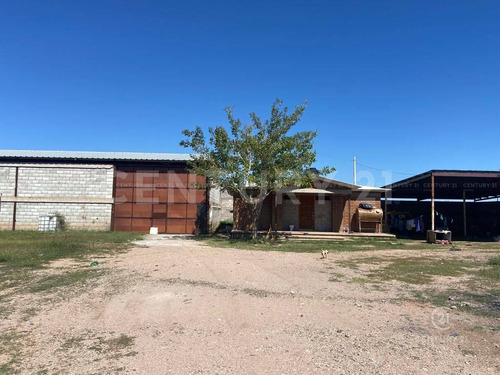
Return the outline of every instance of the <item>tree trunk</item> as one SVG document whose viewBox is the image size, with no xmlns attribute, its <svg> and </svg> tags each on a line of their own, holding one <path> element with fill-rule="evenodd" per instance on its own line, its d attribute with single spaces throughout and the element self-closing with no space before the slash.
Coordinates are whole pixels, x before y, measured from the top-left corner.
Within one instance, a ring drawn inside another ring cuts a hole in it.
<svg viewBox="0 0 500 375">
<path fill-rule="evenodd" d="M 259 203 L 258 203 L 256 207 L 252 211 L 252 216 L 253 214 L 252 221 L 252 239 L 256 240 L 258 232 L 258 222 L 260 214 Z"/>
<path fill-rule="evenodd" d="M 260 217 L 261 212 L 263 203 L 263 199 L 259 199 L 257 203 L 255 204 L 253 209 L 252 212 L 253 217 L 252 218 L 252 239 L 256 239 L 257 238 L 258 230 L 258 221 Z"/>
<path fill-rule="evenodd" d="M 261 191 L 258 198 L 257 197 L 257 202 L 255 202 L 255 197 L 251 203 L 252 209 L 252 239 L 256 239 L 257 238 L 258 230 L 258 220 L 259 220 L 262 209 L 263 203 L 265 199 L 268 195 L 269 193 L 264 191 L 264 192 Z"/>
</svg>

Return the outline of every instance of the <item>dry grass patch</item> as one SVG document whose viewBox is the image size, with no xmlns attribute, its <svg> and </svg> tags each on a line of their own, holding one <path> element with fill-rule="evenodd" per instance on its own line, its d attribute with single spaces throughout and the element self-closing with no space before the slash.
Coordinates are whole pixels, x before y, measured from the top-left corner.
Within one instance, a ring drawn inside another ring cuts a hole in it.
<svg viewBox="0 0 500 375">
<path fill-rule="evenodd" d="M 487 258 L 483 257 L 479 260 L 472 256 L 457 257 L 449 258 L 425 255 L 427 256 L 397 257 L 370 257 L 350 259 L 335 262 L 340 266 L 354 270 L 356 275 L 344 281 L 357 284 L 377 284 L 386 285 L 408 291 L 409 298 L 439 306 L 452 308 L 480 315 L 495 316 L 500 316 L 500 256 Z M 441 278 L 439 284 L 434 283 L 441 277 L 447 277 L 446 282 Z M 391 284 L 395 282 L 400 284 Z"/>
<path fill-rule="evenodd" d="M 254 239 L 236 239 L 223 236 L 203 236 L 196 239 L 209 246 L 221 248 L 230 248 L 250 250 L 273 251 L 307 253 L 321 252 L 321 250 L 327 250 L 332 253 L 339 252 L 349 252 L 373 250 L 404 249 L 407 243 L 412 243 L 415 241 L 392 238 L 362 238 L 358 237 L 327 240 L 293 240 L 281 239 L 274 241 L 262 238 Z M 419 241 L 419 247 L 423 249 L 432 246 Z"/>
<path fill-rule="evenodd" d="M 94 257 L 99 255 L 112 254 L 126 250 L 131 247 L 133 241 L 142 237 L 138 233 L 115 232 L 89 232 L 85 231 L 67 232 L 54 232 L 50 233 L 44 232 L 18 231 L 16 232 L 0 232 L 0 298 L 10 296 L 19 292 L 29 292 L 33 293 L 50 291 L 50 289 L 73 285 L 86 279 L 102 275 L 101 271 L 96 271 L 92 269 L 83 269 L 67 271 L 67 269 L 59 270 L 59 274 L 44 275 L 40 270 L 45 270 L 51 261 L 71 258 L 84 262 L 88 262 Z"/>
<path fill-rule="evenodd" d="M 42 305 L 41 301 L 51 292 L 50 299 L 69 299 L 82 293 L 95 284 L 94 282 L 107 273 L 105 269 L 89 266 L 93 257 L 113 254 L 124 251 L 131 247 L 133 241 L 139 239 L 141 235 L 134 233 L 106 232 L 61 232 L 47 233 L 24 231 L 17 232 L 0 232 L 0 318 L 6 318 L 17 313 L 20 321 L 26 321 L 40 312 L 36 306 Z M 29 349 L 29 337 L 26 333 L 14 328 L 4 328 L 0 335 L 0 374 L 13 374 L 18 372 L 22 363 L 29 356 L 24 352 Z M 127 338 L 120 337 L 111 341 L 102 341 L 101 346 L 106 350 L 115 350 L 130 342 Z M 78 263 L 72 263 L 72 267 L 51 268 L 50 263 L 62 259 L 76 259 Z M 26 294 L 29 304 L 20 303 Z M 43 368 L 39 373 L 47 373 Z"/>
</svg>

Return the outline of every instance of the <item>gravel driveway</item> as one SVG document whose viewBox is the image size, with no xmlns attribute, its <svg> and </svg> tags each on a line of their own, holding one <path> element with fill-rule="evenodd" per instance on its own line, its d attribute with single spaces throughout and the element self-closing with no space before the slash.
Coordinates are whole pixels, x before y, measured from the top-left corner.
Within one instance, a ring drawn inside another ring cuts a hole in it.
<svg viewBox="0 0 500 375">
<path fill-rule="evenodd" d="M 498 319 L 480 317 L 452 310 L 442 311 L 428 305 L 405 301 L 395 289 L 380 291 L 365 285 L 329 281 L 331 274 L 341 270 L 334 261 L 353 257 L 352 253 L 331 254 L 327 260 L 320 259 L 319 254 L 267 252 L 212 248 L 190 239 L 149 237 L 128 253 L 103 259 L 98 266 L 109 272 L 83 293 L 56 300 L 48 297 L 37 302 L 42 311 L 29 320 L 19 322 L 18 328 L 27 334 L 29 345 L 21 349 L 30 357 L 22 363 L 23 373 L 101 374 L 107 373 L 156 374 L 486 374 L 500 373 L 499 333 L 475 329 L 499 324 Z M 448 314 L 444 326 L 436 325 L 436 314 Z M 377 251 L 377 257 L 385 251 Z"/>
</svg>

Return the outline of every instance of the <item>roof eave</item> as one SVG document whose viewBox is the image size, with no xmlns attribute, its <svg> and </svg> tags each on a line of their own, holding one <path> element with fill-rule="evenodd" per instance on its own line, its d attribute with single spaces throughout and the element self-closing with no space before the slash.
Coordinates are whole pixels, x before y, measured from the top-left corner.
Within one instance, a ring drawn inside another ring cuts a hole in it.
<svg viewBox="0 0 500 375">
<path fill-rule="evenodd" d="M 107 152 L 99 151 L 95 152 L 89 151 L 59 151 L 37 150 L 0 150 L 0 159 L 38 160 L 53 160 L 98 161 L 126 161 L 149 162 L 185 162 L 191 160 L 193 155 L 189 154 L 163 153 L 149 153 L 127 152 Z"/>
</svg>

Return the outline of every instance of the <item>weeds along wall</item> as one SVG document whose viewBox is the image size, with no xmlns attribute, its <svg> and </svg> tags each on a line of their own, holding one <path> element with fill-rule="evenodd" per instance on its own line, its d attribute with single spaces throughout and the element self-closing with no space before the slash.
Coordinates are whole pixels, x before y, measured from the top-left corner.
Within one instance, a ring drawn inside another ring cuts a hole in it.
<svg viewBox="0 0 500 375">
<path fill-rule="evenodd" d="M 110 165 L 47 164 L 27 164 L 1 163 L 0 168 L 0 192 L 1 196 L 0 211 L 0 229 L 9 230 L 38 229 L 39 216 L 57 213 L 63 216 L 69 229 L 109 230 L 111 226 L 113 191 L 114 167 Z"/>
</svg>

